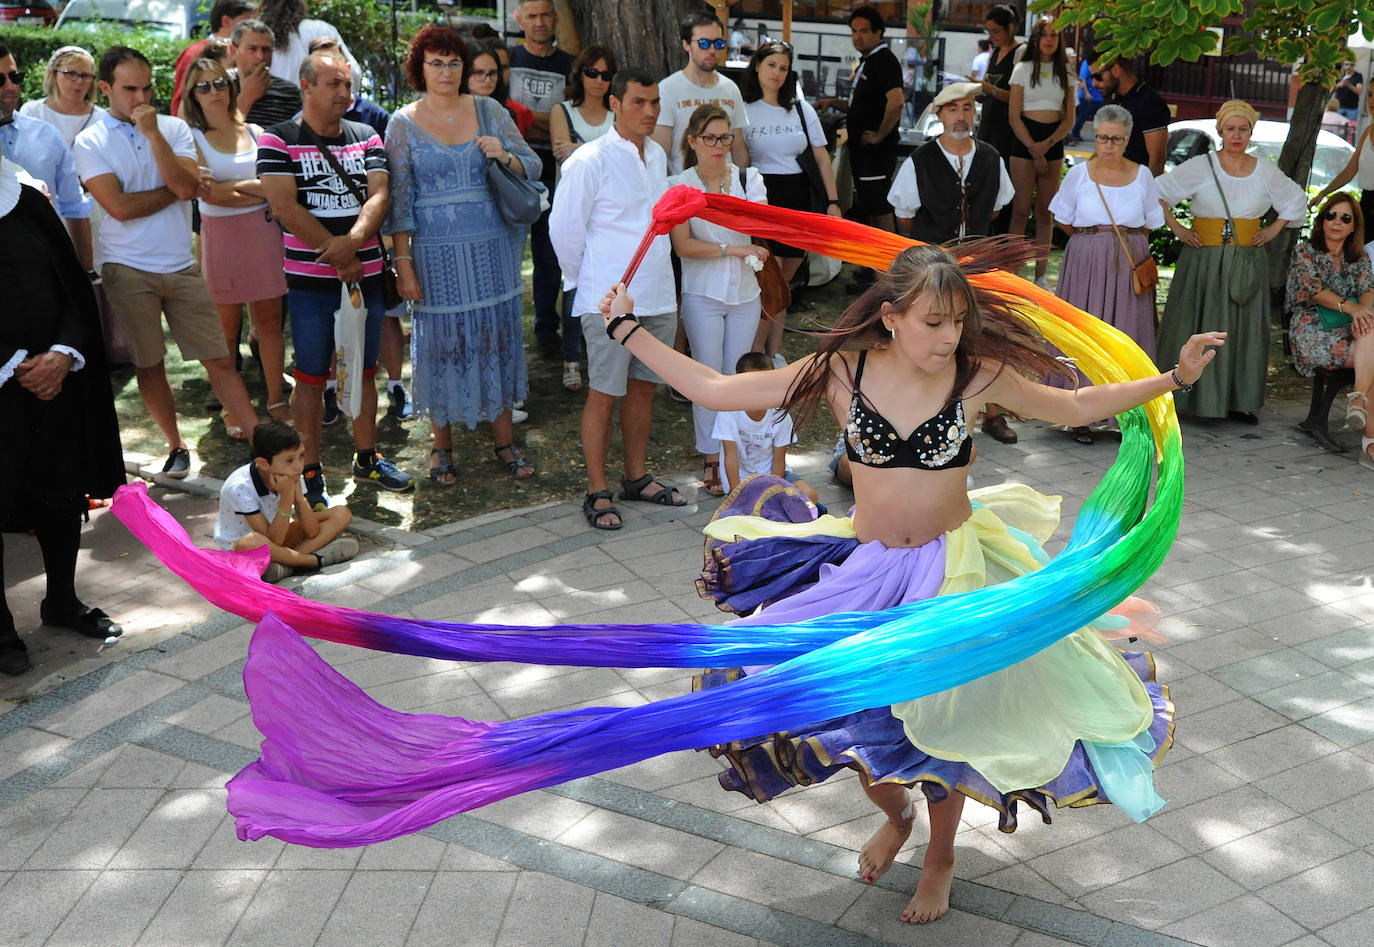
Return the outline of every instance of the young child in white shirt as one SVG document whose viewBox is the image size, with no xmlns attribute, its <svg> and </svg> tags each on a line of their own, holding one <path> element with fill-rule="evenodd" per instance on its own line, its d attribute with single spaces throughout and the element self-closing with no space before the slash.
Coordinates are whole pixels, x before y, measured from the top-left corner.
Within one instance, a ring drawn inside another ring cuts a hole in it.
<svg viewBox="0 0 1374 947">
<path fill-rule="evenodd" d="M 274 583 L 292 574 L 294 570 L 312 571 L 349 560 L 360 551 L 357 541 L 339 536 L 351 522 L 351 513 L 344 505 L 315 512 L 303 494 L 304 449 L 300 433 L 284 422 L 272 420 L 257 424 L 252 433 L 253 460 L 229 474 L 221 488 L 219 510 L 214 529 L 215 545 L 224 550 L 246 550 L 269 546 L 271 560 L 262 578 Z"/>
<path fill-rule="evenodd" d="M 786 465 L 786 449 L 796 440 L 791 416 L 785 411 L 774 407 L 760 411 L 724 411 L 717 413 L 711 436 L 721 443 L 721 470 L 727 493 L 751 476 L 766 475 L 787 479 L 814 504 L 819 502 L 817 491 L 807 483 L 792 476 Z M 761 352 L 749 352 L 738 358 L 735 369 L 736 373 L 771 370 L 773 366 L 771 359 Z"/>
</svg>

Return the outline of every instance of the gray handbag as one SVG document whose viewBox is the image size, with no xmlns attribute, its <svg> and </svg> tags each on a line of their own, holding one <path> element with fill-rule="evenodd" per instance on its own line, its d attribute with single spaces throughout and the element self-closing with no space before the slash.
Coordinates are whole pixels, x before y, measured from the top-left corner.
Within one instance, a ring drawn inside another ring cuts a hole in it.
<svg viewBox="0 0 1374 947">
<path fill-rule="evenodd" d="M 488 159 L 486 177 L 494 201 L 504 221 L 511 227 L 526 227 L 532 225 L 540 216 L 547 191 L 542 182 L 528 180 L 494 159 Z M 479 135 L 492 134 L 483 120 L 483 110 L 479 104 L 477 108 Z M 492 102 L 497 107 L 502 107 L 498 103 Z"/>
</svg>

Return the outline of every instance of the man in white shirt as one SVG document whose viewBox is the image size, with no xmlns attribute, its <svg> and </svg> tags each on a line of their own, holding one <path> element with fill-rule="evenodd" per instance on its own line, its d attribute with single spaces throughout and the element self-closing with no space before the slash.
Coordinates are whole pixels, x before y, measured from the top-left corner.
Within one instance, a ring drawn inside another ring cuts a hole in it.
<svg viewBox="0 0 1374 947">
<path fill-rule="evenodd" d="M 669 175 L 683 171 L 681 147 L 689 118 L 696 108 L 705 104 L 718 104 L 730 115 L 731 127 L 737 132 L 748 124 L 742 96 L 735 81 L 717 72 L 717 66 L 725 51 L 724 31 L 720 22 L 709 14 L 695 13 L 682 20 L 680 31 L 682 46 L 689 58 L 684 68 L 662 80 L 658 87 L 663 105 L 652 138 L 667 153 Z M 748 166 L 749 158 L 744 135 L 737 133 L 731 148 L 731 159 L 738 168 Z"/>
<path fill-rule="evenodd" d="M 172 478 L 184 478 L 189 471 L 190 453 L 178 427 L 174 397 L 164 368 L 163 312 L 184 360 L 198 359 L 204 365 L 216 396 L 225 407 L 227 427 L 240 429 L 246 437 L 259 420 L 229 352 L 215 307 L 191 249 L 191 200 L 201 183 L 194 140 L 184 120 L 158 114 L 152 104 L 151 66 L 141 53 L 123 45 L 107 48 L 98 65 L 101 92 L 109 99 L 109 110 L 75 139 L 73 154 L 80 179 L 109 216 L 100 227 L 104 261 L 101 273 L 106 296 L 130 338 L 139 391 L 149 412 L 169 443 L 170 453 L 161 471 Z"/>
<path fill-rule="evenodd" d="M 598 306 L 605 293 L 618 283 L 650 224 L 652 207 L 667 189 L 666 158 L 662 148 L 650 138 L 659 117 L 660 101 L 657 83 L 646 70 L 628 66 L 618 71 L 611 84 L 610 107 L 616 122 L 603 136 L 576 149 L 562 166 L 562 177 L 550 214 L 550 236 L 564 275 L 565 290 L 576 288 L 574 310 L 579 316 L 588 354 L 589 391 L 580 427 L 590 486 L 582 508 L 590 526 L 608 531 L 622 526 L 605 475 L 614 405 L 621 400 L 621 428 L 625 454 L 620 498 L 680 507 L 685 502 L 674 488 L 656 481 L 646 470 L 646 454 L 657 375 L 607 335 Z M 676 302 L 667 236 L 653 239 L 633 281 L 638 318 L 643 327 L 670 346 L 677 326 Z"/>
<path fill-rule="evenodd" d="M 900 165 L 886 199 L 893 207 L 899 233 L 926 242 L 935 243 L 990 234 L 992 218 L 1015 196 L 1015 188 L 997 150 L 988 143 L 974 139 L 972 134 L 976 113 L 975 99 L 982 89 L 978 82 L 948 84 L 932 102 L 936 117 L 943 123 L 942 134 L 922 145 Z"/>
</svg>

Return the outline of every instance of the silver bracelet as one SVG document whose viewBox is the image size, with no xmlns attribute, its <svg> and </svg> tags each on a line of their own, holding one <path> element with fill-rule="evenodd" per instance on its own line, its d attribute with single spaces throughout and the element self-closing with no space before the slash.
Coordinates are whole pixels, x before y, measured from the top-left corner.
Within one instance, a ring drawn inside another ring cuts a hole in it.
<svg viewBox="0 0 1374 947">
<path fill-rule="evenodd" d="M 1171 370 L 1170 374 L 1174 383 L 1177 387 L 1176 390 L 1183 392 L 1188 392 L 1193 389 L 1193 385 L 1183 382 L 1178 372 L 1178 365 L 1176 364 Z"/>
</svg>

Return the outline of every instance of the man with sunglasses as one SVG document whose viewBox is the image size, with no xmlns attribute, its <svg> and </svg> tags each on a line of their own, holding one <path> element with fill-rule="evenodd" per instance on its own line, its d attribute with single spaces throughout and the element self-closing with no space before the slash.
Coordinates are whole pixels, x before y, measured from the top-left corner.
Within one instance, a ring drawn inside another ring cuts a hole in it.
<svg viewBox="0 0 1374 947">
<path fill-rule="evenodd" d="M 680 24 L 681 45 L 689 60 L 681 70 L 663 79 L 658 86 L 662 102 L 658 126 L 651 137 L 667 152 L 669 176 L 683 172 L 681 145 L 690 116 L 700 105 L 717 104 L 730 116 L 731 127 L 736 133 L 731 149 L 731 160 L 738 167 L 746 167 L 750 162 L 742 129 L 749 125 L 744 102 L 736 82 L 716 70 L 727 48 L 722 23 L 710 14 L 696 13 L 685 17 Z"/>
<path fill-rule="evenodd" d="M 1100 90 L 1105 101 L 1126 108 L 1133 118 L 1132 130 L 1124 152 L 1125 159 L 1147 166 L 1156 177 L 1163 173 L 1169 124 L 1172 118 L 1168 105 L 1160 94 L 1136 76 L 1128 63 L 1118 60 L 1110 61 L 1099 59 L 1094 61 L 1090 75 L 1094 86 Z"/>
<path fill-rule="evenodd" d="M 530 111 L 534 118 L 524 137 L 542 162 L 541 180 L 552 199 L 555 190 L 558 166 L 553 153 L 549 130 L 549 114 L 563 99 L 563 89 L 572 70 L 574 56 L 554 45 L 558 19 L 552 0 L 520 0 L 514 15 L 525 35 L 525 42 L 510 51 L 509 98 Z M 565 362 L 565 340 L 561 340 L 559 331 L 562 320 L 558 310 L 562 274 L 549 235 L 549 212 L 545 211 L 530 228 L 533 275 L 532 295 L 535 311 L 534 328 L 538 347 L 545 357 Z"/>
<path fill-rule="evenodd" d="M 73 160 L 60 131 L 49 123 L 19 113 L 23 73 L 18 70 L 15 58 L 7 47 L 0 45 L 0 121 L 13 120 L 0 129 L 0 142 L 7 157 L 45 185 L 59 215 L 64 221 L 83 269 L 89 273 L 92 268 L 92 240 L 89 220 L 92 207 L 91 200 L 82 191 Z"/>
</svg>

